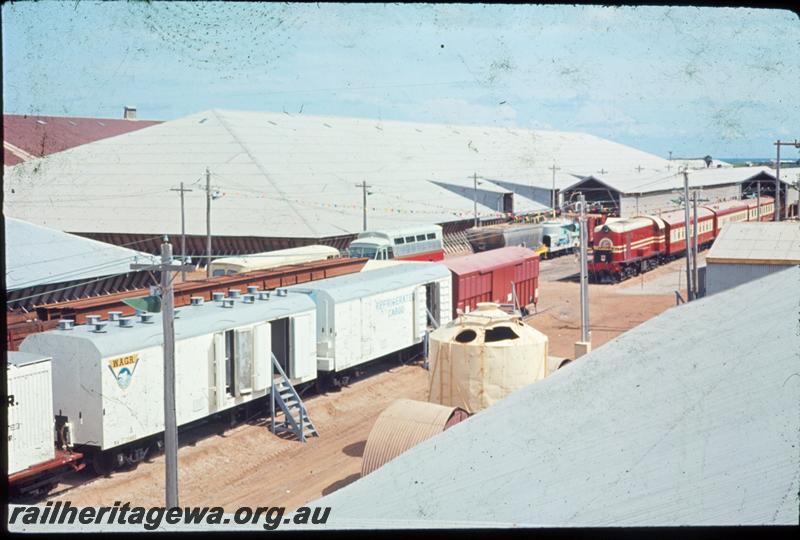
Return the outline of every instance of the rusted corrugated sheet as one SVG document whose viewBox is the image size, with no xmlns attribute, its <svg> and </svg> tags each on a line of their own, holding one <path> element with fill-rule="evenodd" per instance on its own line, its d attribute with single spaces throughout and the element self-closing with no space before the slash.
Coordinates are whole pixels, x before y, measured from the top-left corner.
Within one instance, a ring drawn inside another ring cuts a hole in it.
<svg viewBox="0 0 800 540">
<path fill-rule="evenodd" d="M 98 118 L 3 114 L 3 139 L 26 154 L 36 157 L 40 157 L 92 142 L 134 131 L 161 123 L 160 121 Z M 6 161 L 6 165 L 14 164 Z M 20 158 L 17 162 L 24 161 Z"/>
<path fill-rule="evenodd" d="M 391 404 L 378 417 L 367 439 L 363 457 L 361 475 L 365 476 L 414 446 L 432 437 L 468 417 L 468 413 L 460 408 L 407 399 L 398 399 Z"/>
</svg>

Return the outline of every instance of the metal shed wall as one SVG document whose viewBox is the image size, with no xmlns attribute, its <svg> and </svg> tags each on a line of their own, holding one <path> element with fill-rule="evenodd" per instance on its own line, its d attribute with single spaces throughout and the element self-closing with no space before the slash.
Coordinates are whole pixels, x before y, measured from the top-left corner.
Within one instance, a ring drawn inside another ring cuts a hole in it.
<svg viewBox="0 0 800 540">
<path fill-rule="evenodd" d="M 634 194 L 620 194 L 620 217 L 631 217 L 641 215 L 657 214 L 661 211 L 676 209 L 676 204 L 672 201 L 679 197 L 679 193 L 669 192 Z M 690 189 L 690 198 L 693 191 L 697 191 L 699 198 L 705 198 L 712 202 L 734 199 L 739 199 L 741 195 L 741 184 L 708 188 L 700 190 Z"/>
<path fill-rule="evenodd" d="M 707 261 L 706 270 L 706 294 L 711 295 L 763 277 L 770 274 L 786 269 L 790 265 L 764 264 L 746 264 L 716 263 Z"/>
</svg>

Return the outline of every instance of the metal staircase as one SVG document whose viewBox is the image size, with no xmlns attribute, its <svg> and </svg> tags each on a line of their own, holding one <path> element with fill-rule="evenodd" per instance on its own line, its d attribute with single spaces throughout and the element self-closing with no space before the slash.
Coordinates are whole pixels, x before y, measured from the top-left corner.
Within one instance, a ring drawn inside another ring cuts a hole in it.
<svg viewBox="0 0 800 540">
<path fill-rule="evenodd" d="M 305 443 L 308 437 L 320 435 L 308 416 L 305 406 L 285 373 L 276 359 L 275 355 L 271 353 L 272 366 L 271 375 L 272 382 L 270 399 L 271 407 L 271 431 L 276 434 L 288 432 L 294 434 L 298 441 Z M 280 418 L 276 418 L 276 414 L 280 415 Z"/>
</svg>

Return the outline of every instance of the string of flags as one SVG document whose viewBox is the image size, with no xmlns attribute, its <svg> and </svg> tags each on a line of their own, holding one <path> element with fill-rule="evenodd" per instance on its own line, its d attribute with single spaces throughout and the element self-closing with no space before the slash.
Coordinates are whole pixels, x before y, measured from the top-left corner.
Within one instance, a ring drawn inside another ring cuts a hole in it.
<svg viewBox="0 0 800 540">
<path fill-rule="evenodd" d="M 412 214 L 419 215 L 423 214 L 438 215 L 444 214 L 467 218 L 473 217 L 474 213 L 470 211 L 461 211 L 429 204 L 440 209 L 434 210 L 406 209 L 391 207 L 382 207 L 368 206 L 367 209 L 371 213 L 380 212 L 387 214 Z M 280 197 L 281 200 L 300 205 L 321 208 L 337 210 L 356 210 L 361 212 L 364 207 L 360 204 L 346 204 L 338 203 L 318 202 L 284 197 Z M 276 197 L 250 193 L 239 192 L 226 190 L 225 195 L 229 194 L 243 196 L 249 198 L 256 198 L 276 200 Z M 513 213 L 497 212 L 482 212 L 478 211 L 478 217 L 509 218 L 513 217 Z"/>
</svg>

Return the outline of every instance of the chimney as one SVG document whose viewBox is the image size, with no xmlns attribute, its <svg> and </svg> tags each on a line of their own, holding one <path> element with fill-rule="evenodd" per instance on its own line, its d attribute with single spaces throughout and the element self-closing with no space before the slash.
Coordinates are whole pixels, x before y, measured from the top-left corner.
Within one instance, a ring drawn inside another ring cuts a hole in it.
<svg viewBox="0 0 800 540">
<path fill-rule="evenodd" d="M 134 320 L 133 317 L 123 317 L 119 319 L 118 320 L 119 326 L 123 328 L 133 328 L 133 324 Z"/>
<path fill-rule="evenodd" d="M 204 297 L 198 296 L 192 296 L 190 299 L 192 307 L 193 306 L 199 306 L 204 304 Z"/>
<path fill-rule="evenodd" d="M 133 106 L 129 105 L 124 107 L 124 119 L 129 120 L 136 120 L 137 118 L 137 111 L 136 106 Z"/>
<path fill-rule="evenodd" d="M 122 315 L 122 311 L 109 311 L 108 314 L 108 320 L 111 321 L 118 321 Z"/>
</svg>

